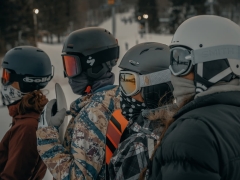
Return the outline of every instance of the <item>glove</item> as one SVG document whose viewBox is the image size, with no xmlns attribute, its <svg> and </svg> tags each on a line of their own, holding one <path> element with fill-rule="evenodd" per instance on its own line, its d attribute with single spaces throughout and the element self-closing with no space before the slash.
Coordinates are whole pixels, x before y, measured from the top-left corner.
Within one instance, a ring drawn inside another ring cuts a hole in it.
<svg viewBox="0 0 240 180">
<path fill-rule="evenodd" d="M 64 108 L 57 112 L 57 108 L 56 99 L 52 99 L 46 104 L 41 114 L 38 125 L 39 128 L 42 127 L 54 126 L 58 128 L 63 122 L 66 115 L 66 109 Z"/>
</svg>

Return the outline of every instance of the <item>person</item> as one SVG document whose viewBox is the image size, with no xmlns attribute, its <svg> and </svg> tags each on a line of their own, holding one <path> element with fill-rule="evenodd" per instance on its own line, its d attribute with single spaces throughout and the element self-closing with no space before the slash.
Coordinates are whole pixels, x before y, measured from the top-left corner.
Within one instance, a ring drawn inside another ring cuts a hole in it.
<svg viewBox="0 0 240 180">
<path fill-rule="evenodd" d="M 54 108 L 55 100 L 52 100 L 46 105 L 42 120 L 48 124 L 46 127 L 42 126 L 37 130 L 38 143 L 38 151 L 44 162 L 48 167 L 55 179 L 105 179 L 106 173 L 105 157 L 106 133 L 109 120 L 114 110 L 120 108 L 120 102 L 119 87 L 114 84 L 114 75 L 111 68 L 116 65 L 119 55 L 119 48 L 118 43 L 111 33 L 104 29 L 95 27 L 85 28 L 70 33 L 64 43 L 62 56 L 65 76 L 68 78 L 72 91 L 80 96 L 77 100 L 72 103 L 70 109 L 72 117 L 67 128 L 63 145 L 58 141 L 58 128 L 65 117 L 58 113 L 51 115 L 52 109 Z"/>
<path fill-rule="evenodd" d="M 240 116 L 239 109 L 240 83 L 239 79 L 240 71 L 239 67 L 240 61 L 239 51 L 240 43 L 240 27 L 230 20 L 222 17 L 210 15 L 203 15 L 188 19 L 179 26 L 174 35 L 171 44 L 170 69 L 173 75 L 171 81 L 174 88 L 173 94 L 180 109 L 173 117 L 164 136 L 161 137 L 161 140 L 148 166 L 149 174 L 148 179 L 171 180 L 198 180 L 202 179 L 207 180 L 233 180 L 240 179 L 240 165 L 239 161 L 240 147 Z"/>
<path fill-rule="evenodd" d="M 8 107 L 9 114 L 12 118 L 11 128 L 7 131 L 0 143 L 0 179 L 2 180 L 37 179 L 43 179 L 47 169 L 40 157 L 37 150 L 36 136 L 36 132 L 38 125 L 38 121 L 40 114 L 48 100 L 41 90 L 46 86 L 53 76 L 51 62 L 48 56 L 45 52 L 38 48 L 30 46 L 20 46 L 12 49 L 6 53 L 2 63 L 2 75 L 1 80 L 2 88 L 1 92 L 4 104 Z"/>
<path fill-rule="evenodd" d="M 121 142 L 111 158 L 109 165 L 109 172 L 111 180 L 115 179 L 120 180 L 129 179 L 133 180 L 138 179 L 141 172 L 147 165 L 149 157 L 149 153 L 151 154 L 155 144 L 158 139 L 159 134 L 158 130 L 162 123 L 158 119 L 159 110 L 158 107 L 167 104 L 172 103 L 172 86 L 170 82 L 171 74 L 169 68 L 170 51 L 168 46 L 160 43 L 152 42 L 147 43 L 142 43 L 134 46 L 125 54 L 121 61 L 119 66 L 121 69 L 119 77 L 119 85 L 121 89 L 121 97 L 120 102 L 122 113 L 129 122 L 121 138 Z"/>
</svg>

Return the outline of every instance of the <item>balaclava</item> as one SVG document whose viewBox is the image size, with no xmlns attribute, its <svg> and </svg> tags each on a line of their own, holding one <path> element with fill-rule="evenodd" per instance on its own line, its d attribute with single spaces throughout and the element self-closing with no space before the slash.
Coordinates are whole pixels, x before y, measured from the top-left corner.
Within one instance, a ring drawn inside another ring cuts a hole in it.
<svg viewBox="0 0 240 180">
<path fill-rule="evenodd" d="M 171 81 L 174 89 L 173 94 L 176 101 L 177 105 L 180 105 L 185 100 L 195 95 L 195 86 L 193 81 L 191 80 L 186 79 L 182 77 L 178 77 L 173 75 L 171 77 Z"/>
<path fill-rule="evenodd" d="M 81 74 L 72 78 L 69 78 L 69 83 L 71 87 L 73 92 L 76 94 L 80 95 L 84 95 L 85 93 L 86 88 L 89 84 L 91 86 L 92 92 L 96 91 L 98 89 L 107 85 L 112 85 L 114 82 L 114 78 L 115 80 L 114 74 L 111 72 L 107 72 L 103 75 L 97 79 L 90 81 L 90 78 L 88 77 L 86 72 L 82 72 Z"/>
</svg>

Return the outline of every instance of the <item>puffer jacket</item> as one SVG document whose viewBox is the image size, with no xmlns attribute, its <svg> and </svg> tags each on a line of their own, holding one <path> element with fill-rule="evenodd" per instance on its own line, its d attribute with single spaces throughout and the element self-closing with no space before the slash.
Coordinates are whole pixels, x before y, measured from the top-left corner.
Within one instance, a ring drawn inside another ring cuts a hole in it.
<svg viewBox="0 0 240 180">
<path fill-rule="evenodd" d="M 36 132 L 38 125 L 38 119 L 40 114 L 33 112 L 29 113 L 25 115 L 19 115 L 17 110 L 20 103 L 13 105 L 9 106 L 9 114 L 13 117 L 12 124 L 11 128 L 7 132 L 1 141 L 0 146 L 0 179 L 3 180 L 42 180 L 46 172 L 47 168 L 41 159 L 38 153 L 37 148 L 37 141 Z"/>
<path fill-rule="evenodd" d="M 240 97 L 240 92 L 221 92 L 197 98 L 186 105 L 175 115 L 175 122 L 171 124 L 164 137 L 161 144 L 158 148 L 152 162 L 149 166 L 150 177 L 147 179 L 156 180 L 240 180 Z"/>
<path fill-rule="evenodd" d="M 119 93 L 120 91 L 118 86 L 109 85 L 99 89 L 92 94 L 81 97 L 72 103 L 70 108 L 72 117 L 67 128 L 63 145 L 59 141 L 58 130 L 54 127 L 39 128 L 37 132 L 38 142 L 38 150 L 40 155 L 55 179 L 61 180 L 69 179 L 73 180 L 92 179 L 105 179 L 105 156 L 106 136 L 106 132 L 109 120 L 113 111 L 120 108 L 120 97 Z"/>
</svg>

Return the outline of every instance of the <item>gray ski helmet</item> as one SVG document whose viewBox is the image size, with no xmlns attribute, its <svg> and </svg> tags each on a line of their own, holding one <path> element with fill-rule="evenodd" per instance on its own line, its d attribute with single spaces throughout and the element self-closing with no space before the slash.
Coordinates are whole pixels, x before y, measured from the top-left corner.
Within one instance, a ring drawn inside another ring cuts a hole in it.
<svg viewBox="0 0 240 180">
<path fill-rule="evenodd" d="M 147 74 L 151 73 L 168 69 L 170 64 L 170 57 L 169 48 L 167 45 L 155 42 L 149 42 L 145 43 L 141 43 L 129 49 L 123 57 L 119 65 L 119 68 L 136 72 L 140 74 Z"/>
<path fill-rule="evenodd" d="M 123 57 L 118 67 L 124 70 L 132 71 L 138 73 L 142 75 L 148 74 L 160 71 L 168 70 L 170 63 L 170 51 L 167 45 L 155 42 L 147 42 L 136 45 L 127 51 L 127 52 Z M 150 109 L 158 107 L 159 103 L 164 104 L 168 103 L 172 98 L 172 93 L 173 89 L 170 80 L 169 82 L 145 87 L 142 88 L 141 92 L 145 102 L 146 106 Z M 161 102 L 158 101 L 161 99 Z"/>
<path fill-rule="evenodd" d="M 216 83 L 220 81 L 224 81 L 228 82 L 237 76 L 240 76 L 240 68 L 238 68 L 240 65 L 240 56 L 239 58 L 240 50 L 239 51 L 240 43 L 240 29 L 239 25 L 228 19 L 223 17 L 211 15 L 202 15 L 190 18 L 182 23 L 178 28 L 174 34 L 170 47 L 172 49 L 176 47 L 181 47 L 189 49 L 192 52 L 190 57 L 194 67 L 194 71 L 195 77 L 194 81 L 196 88 L 197 93 L 204 91 Z"/>
<path fill-rule="evenodd" d="M 108 71 L 111 71 L 112 67 L 116 65 L 119 55 L 119 47 L 117 41 L 112 34 L 105 29 L 96 27 L 90 27 L 77 30 L 69 34 L 64 43 L 62 51 L 63 54 L 71 54 L 78 55 L 80 58 L 82 71 L 86 71 L 88 76 L 93 79 L 97 79 Z M 94 65 L 93 63 L 90 67 L 87 61 L 89 58 L 95 60 Z"/>
<path fill-rule="evenodd" d="M 30 46 L 20 46 L 12 49 L 7 52 L 4 57 L 2 64 L 2 68 L 3 68 L 9 71 L 12 78 L 12 79 L 10 83 L 15 82 L 13 81 L 19 82 L 20 90 L 22 92 L 30 92 L 34 90 L 38 90 L 44 88 L 52 78 L 53 77 L 51 61 L 47 54 L 42 50 L 36 47 Z"/>
</svg>

